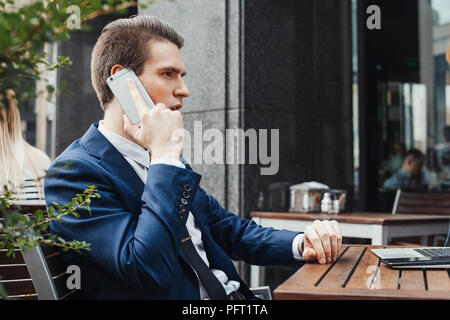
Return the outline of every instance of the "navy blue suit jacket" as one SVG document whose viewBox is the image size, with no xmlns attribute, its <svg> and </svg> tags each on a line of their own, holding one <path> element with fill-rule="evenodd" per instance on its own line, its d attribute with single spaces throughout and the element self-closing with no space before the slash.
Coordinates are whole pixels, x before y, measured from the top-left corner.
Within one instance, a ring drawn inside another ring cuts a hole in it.
<svg viewBox="0 0 450 320">
<path fill-rule="evenodd" d="M 150 165 L 146 185 L 124 158 L 98 130 L 98 124 L 93 124 L 83 137 L 72 143 L 51 165 L 45 181 L 45 193 L 47 205 L 56 202 L 62 205 L 70 202 L 72 198 L 90 185 L 97 185 L 101 198 L 91 199 L 92 214 L 81 211 L 81 217 L 65 216 L 62 222 L 52 222 L 50 226 L 51 231 L 67 239 L 86 241 L 91 244 L 91 251 L 83 250 L 81 254 L 71 252 L 63 253 L 66 263 L 81 266 L 82 297 L 89 299 L 200 299 L 198 281 L 180 246 L 189 210 L 193 214 L 202 234 L 202 239 L 211 267 L 223 270 L 229 278 L 241 282 L 241 292 L 249 298 L 253 295 L 235 270 L 232 260 L 242 259 L 251 264 L 301 266 L 292 256 L 292 242 L 297 232 L 262 227 L 249 220 L 243 219 L 221 207 L 218 201 L 199 187 L 201 177 L 187 165 L 185 169 L 163 164 Z M 190 191 L 185 213 L 180 213 L 179 205 L 186 185 Z"/>
</svg>

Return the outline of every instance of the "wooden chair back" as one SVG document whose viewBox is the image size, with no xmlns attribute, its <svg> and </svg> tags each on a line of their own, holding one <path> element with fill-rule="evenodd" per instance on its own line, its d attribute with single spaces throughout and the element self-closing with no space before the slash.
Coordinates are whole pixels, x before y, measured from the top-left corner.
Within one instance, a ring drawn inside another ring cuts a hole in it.
<svg viewBox="0 0 450 320">
<path fill-rule="evenodd" d="M 13 299 L 36 300 L 38 297 L 32 281 L 31 277 L 20 250 L 19 249 L 15 250 L 16 256 L 15 258 L 5 256 L 7 251 L 8 250 L 4 249 L 0 251 L 0 282 L 7 294 L 7 299 Z"/>
<path fill-rule="evenodd" d="M 0 281 L 7 293 L 8 299 L 27 299 L 54 300 L 73 299 L 78 298 L 77 290 L 69 290 L 66 285 L 67 279 L 70 275 L 66 272 L 67 270 L 60 258 L 60 253 L 56 248 L 40 245 L 28 249 L 26 254 L 15 248 L 15 258 L 6 256 L 7 249 L 0 250 Z M 38 209 L 46 210 L 45 204 L 39 205 L 21 206 L 21 212 L 26 213 L 33 212 Z"/>
<path fill-rule="evenodd" d="M 397 194 L 394 203 L 392 213 L 419 214 L 446 215 L 450 215 L 450 193 L 424 193 L 407 191 L 401 190 L 397 190 Z"/>
</svg>

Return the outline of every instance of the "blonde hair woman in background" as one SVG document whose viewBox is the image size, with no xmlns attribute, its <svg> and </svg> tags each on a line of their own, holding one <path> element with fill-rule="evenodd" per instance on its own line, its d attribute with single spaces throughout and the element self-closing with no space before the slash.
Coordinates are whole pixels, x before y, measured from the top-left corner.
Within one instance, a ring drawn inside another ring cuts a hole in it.
<svg viewBox="0 0 450 320">
<path fill-rule="evenodd" d="M 26 202 L 44 200 L 43 185 L 43 178 L 51 162 L 49 158 L 45 153 L 29 144 L 23 137 L 22 132 L 20 115 L 15 97 L 11 89 L 6 95 L 7 106 L 0 104 L 0 183 L 1 193 L 4 193 L 4 186 L 7 186 L 8 190 L 15 193 L 15 196 L 20 199 L 20 202 Z"/>
</svg>

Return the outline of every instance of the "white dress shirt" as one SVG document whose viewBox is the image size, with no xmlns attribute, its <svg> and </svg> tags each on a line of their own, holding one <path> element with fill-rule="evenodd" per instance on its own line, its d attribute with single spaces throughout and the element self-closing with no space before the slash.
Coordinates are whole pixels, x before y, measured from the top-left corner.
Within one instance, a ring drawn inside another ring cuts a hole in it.
<svg viewBox="0 0 450 320">
<path fill-rule="evenodd" d="M 105 137 L 124 157 L 142 180 L 144 184 L 146 183 L 148 166 L 156 164 L 164 164 L 173 165 L 182 168 L 186 167 L 181 161 L 171 158 L 159 158 L 150 160 L 150 156 L 149 152 L 131 141 L 113 132 L 105 127 L 102 119 L 99 123 L 98 129 Z M 189 212 L 186 224 L 186 226 L 195 248 L 208 267 L 209 267 L 209 262 L 203 246 L 201 231 L 195 221 L 195 219 L 191 212 Z M 214 269 L 210 269 L 224 287 L 225 291 L 227 295 L 239 289 L 240 283 L 233 280 L 229 280 L 226 274 L 222 270 Z M 301 234 L 294 238 L 292 246 L 293 255 L 296 260 L 302 259 L 298 249 L 298 243 L 303 235 Z M 209 299 L 208 293 L 199 279 L 200 297 L 203 301 Z"/>
</svg>

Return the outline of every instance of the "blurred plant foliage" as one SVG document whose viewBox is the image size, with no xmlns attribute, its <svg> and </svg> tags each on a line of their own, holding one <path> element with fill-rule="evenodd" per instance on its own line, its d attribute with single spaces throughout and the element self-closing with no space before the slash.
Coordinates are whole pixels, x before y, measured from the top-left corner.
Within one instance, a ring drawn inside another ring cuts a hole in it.
<svg viewBox="0 0 450 320">
<path fill-rule="evenodd" d="M 92 198 L 100 198 L 100 194 L 96 192 L 96 186 L 90 186 L 81 194 L 77 194 L 70 203 L 61 206 L 55 202 L 45 210 L 37 210 L 33 213 L 25 213 L 21 212 L 21 207 L 13 202 L 17 200 L 11 192 L 7 191 L 0 195 L 0 215 L 3 219 L 0 223 L 0 249 L 7 249 L 6 255 L 15 257 L 15 253 L 14 249 L 19 249 L 26 253 L 28 249 L 38 244 L 42 244 L 56 247 L 60 247 L 64 251 L 73 250 L 77 251 L 83 249 L 90 250 L 90 245 L 84 241 L 73 240 L 67 241 L 55 234 L 48 235 L 47 230 L 51 221 L 58 221 L 63 222 L 62 217 L 69 214 L 79 218 L 78 210 L 85 210 L 90 214 L 91 211 L 90 206 Z"/>
<path fill-rule="evenodd" d="M 79 18 L 80 30 L 88 30 L 90 25 L 83 23 L 100 15 L 111 14 L 125 14 L 128 8 L 138 6 L 144 8 L 158 0 L 133 1 L 117 0 L 95 0 L 91 1 L 73 0 L 44 0 L 26 1 L 0 0 L 0 105 L 5 105 L 4 98 L 8 89 L 14 90 L 20 108 L 26 100 L 35 99 L 37 95 L 47 93 L 49 100 L 56 89 L 51 85 L 47 83 L 45 92 L 35 92 L 35 80 L 45 79 L 45 72 L 61 68 L 68 69 L 71 64 L 70 58 L 65 56 L 59 56 L 55 62 L 51 63 L 44 49 L 45 44 L 69 39 L 72 31 L 70 22 Z M 67 9 L 72 6 L 77 6 L 77 17 L 74 12 Z M 25 1 L 27 5 L 22 5 Z"/>
<path fill-rule="evenodd" d="M 41 244 L 54 247 L 58 247 L 64 251 L 72 250 L 78 252 L 83 249 L 90 250 L 90 244 L 84 241 L 72 240 L 68 241 L 60 237 L 56 234 L 49 234 L 47 230 L 51 221 L 58 221 L 62 222 L 62 217 L 69 214 L 79 218 L 80 214 L 77 210 L 86 210 L 90 215 L 91 211 L 90 206 L 92 198 L 100 198 L 100 194 L 96 192 L 97 188 L 93 185 L 85 189 L 82 194 L 78 194 L 73 198 L 71 202 L 62 206 L 56 203 L 54 203 L 45 210 L 37 210 L 33 213 L 26 213 L 22 212 L 21 207 L 15 204 L 16 199 L 11 192 L 6 190 L 0 194 L 0 217 L 2 218 L 0 222 L 0 249 L 6 250 L 6 257 L 16 257 L 15 249 L 19 249 L 25 253 L 34 246 Z M 0 299 L 6 299 L 8 295 L 3 285 L 0 282 Z"/>
</svg>

